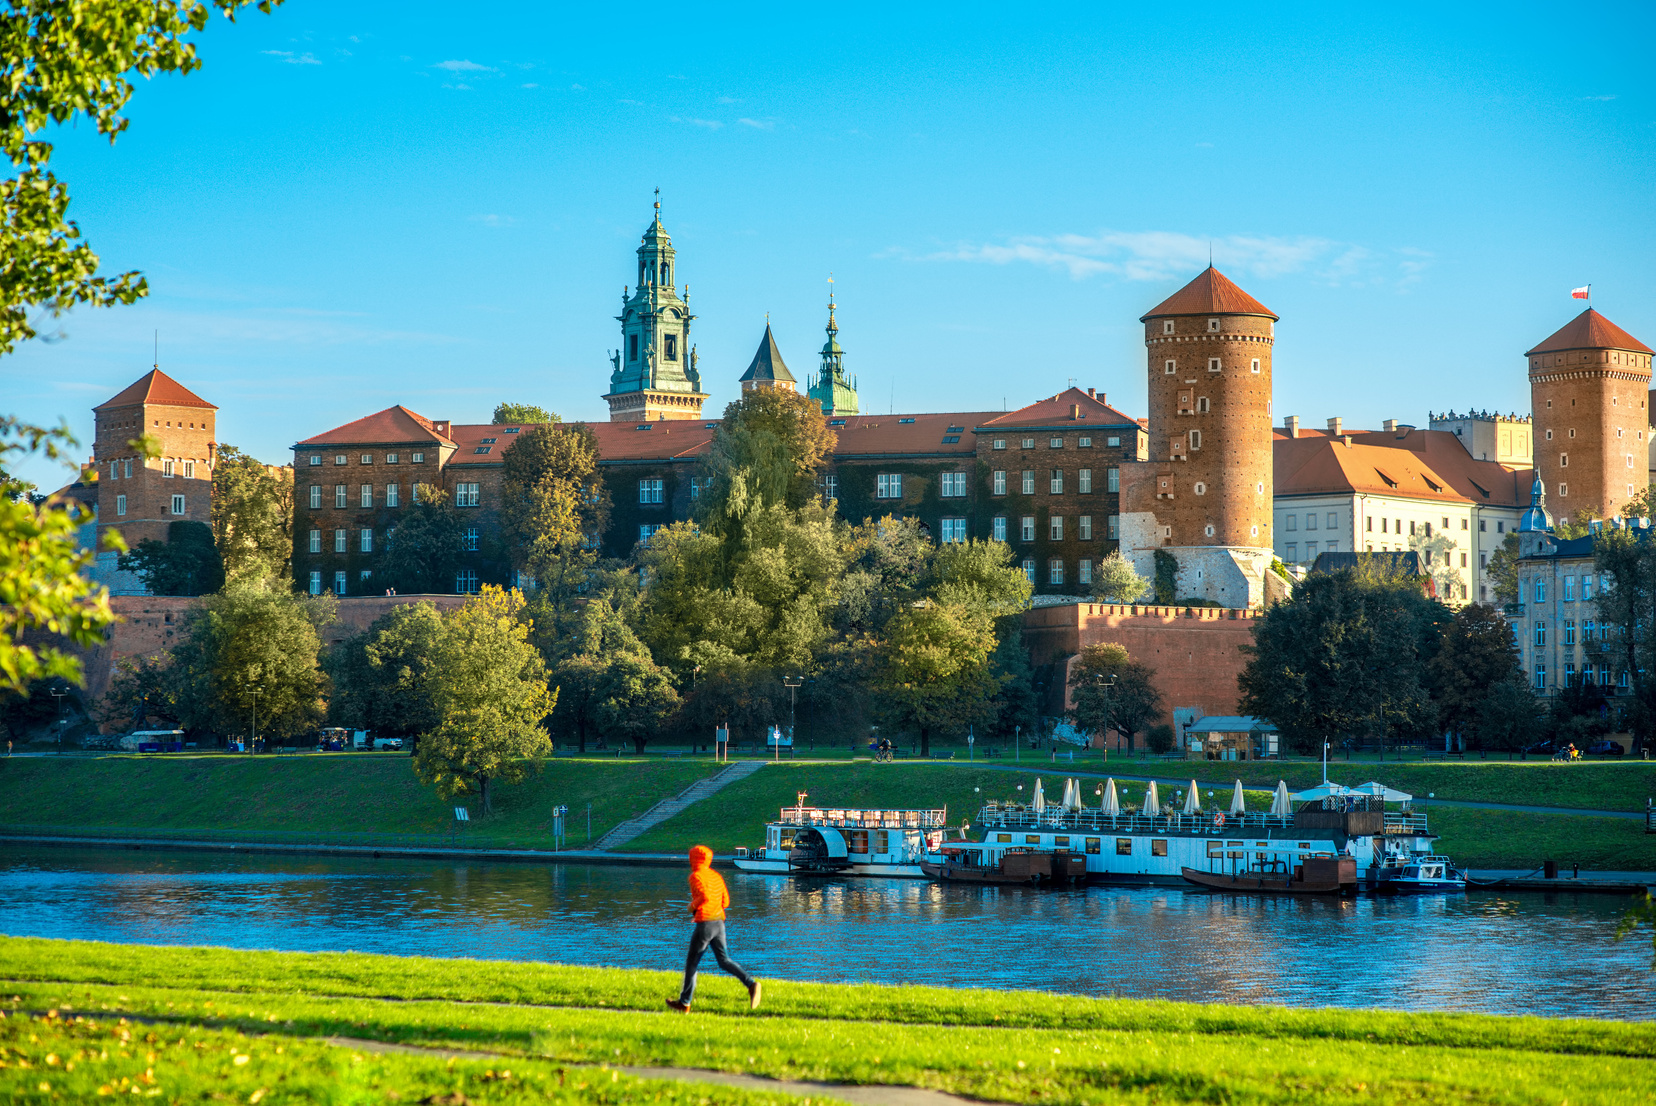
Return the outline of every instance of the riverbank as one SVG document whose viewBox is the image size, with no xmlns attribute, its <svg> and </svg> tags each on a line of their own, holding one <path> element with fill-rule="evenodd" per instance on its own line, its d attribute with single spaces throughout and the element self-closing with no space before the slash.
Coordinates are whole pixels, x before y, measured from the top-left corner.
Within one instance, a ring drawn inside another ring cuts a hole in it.
<svg viewBox="0 0 1656 1106">
<path fill-rule="evenodd" d="M 799 1101 L 698 1085 L 700 1072 L 719 1072 L 862 1087 L 923 1087 L 991 1102 L 1200 1101 L 1305 1102 L 1357 1097 L 1380 1102 L 1449 1098 L 1495 1103 L 1552 1101 L 1561 1085 L 1575 1104 L 1643 1101 L 1656 1059 L 1656 1029 L 1646 1024 L 1469 1015 L 1217 1006 L 1004 992 L 767 981 L 763 1007 L 750 1013 L 738 986 L 722 974 L 705 976 L 696 1010 L 687 1018 L 664 1012 L 661 998 L 677 989 L 673 973 L 525 963 L 143 947 L 28 939 L 0 939 L 12 1015 L 0 1024 L 9 1049 L 32 1065 L 0 1068 L 0 1094 L 35 1097 L 39 1082 L 54 1082 L 67 1099 L 137 1084 L 176 1097 L 232 1096 L 294 1102 L 331 1077 L 335 1089 L 379 1098 L 458 1094 L 489 1102 L 529 1100 L 524 1088 L 552 1094 L 580 1090 L 587 1101 L 634 1102 L 691 1085 L 708 1103 Z M 599 1065 L 673 1070 L 666 1084 L 636 1083 Z M 399 1046 L 406 1054 L 369 1053 L 358 1041 Z M 420 1049 L 483 1055 L 452 1063 Z"/>
</svg>

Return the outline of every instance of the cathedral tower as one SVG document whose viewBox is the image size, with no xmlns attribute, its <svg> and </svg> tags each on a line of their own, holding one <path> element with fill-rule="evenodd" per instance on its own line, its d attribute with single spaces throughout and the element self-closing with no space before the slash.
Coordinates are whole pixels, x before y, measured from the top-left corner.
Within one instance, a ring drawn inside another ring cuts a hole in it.
<svg viewBox="0 0 1656 1106">
<path fill-rule="evenodd" d="M 837 340 L 838 329 L 835 317 L 834 295 L 831 289 L 828 306 L 827 339 L 821 351 L 819 372 L 807 391 L 809 396 L 819 402 L 826 417 L 856 415 L 859 411 L 855 383 L 846 377 L 844 369 L 844 352 Z"/>
<path fill-rule="evenodd" d="M 1149 461 L 1136 466 L 1131 491 L 1124 486 L 1123 548 L 1143 572 L 1154 571 L 1154 550 L 1172 552 L 1179 563 L 1178 598 L 1207 598 L 1231 607 L 1256 606 L 1264 600 L 1264 579 L 1272 557 L 1272 350 L 1276 315 L 1211 266 L 1143 317 L 1148 355 Z"/>
<path fill-rule="evenodd" d="M 1647 430 L 1651 423 L 1649 405 L 1653 351 L 1590 307 L 1527 353 L 1532 397 L 1535 466 L 1557 514 L 1566 519 L 1585 509 L 1594 517 L 1611 518 L 1649 483 Z"/>
<path fill-rule="evenodd" d="M 681 298 L 675 287 L 675 252 L 661 222 L 658 198 L 652 223 L 645 231 L 638 251 L 637 288 L 630 296 L 623 290 L 621 348 L 613 353 L 609 393 L 603 397 L 609 404 L 611 421 L 653 422 L 658 420 L 699 419 L 707 394 L 702 391 L 694 347 L 689 344 L 690 325 L 694 317 L 688 310 L 688 287 Z"/>
</svg>

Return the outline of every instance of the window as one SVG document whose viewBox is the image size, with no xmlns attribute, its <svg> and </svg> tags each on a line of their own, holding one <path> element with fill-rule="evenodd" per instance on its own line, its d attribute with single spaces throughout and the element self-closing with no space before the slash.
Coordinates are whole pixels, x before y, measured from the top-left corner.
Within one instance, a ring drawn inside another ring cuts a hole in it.
<svg viewBox="0 0 1656 1106">
<path fill-rule="evenodd" d="M 1538 604 L 1546 602 L 1546 587 L 1545 580 L 1541 578 L 1535 578 L 1533 589 L 1534 602 Z"/>
<path fill-rule="evenodd" d="M 1119 540 L 1119 515 L 1107 515 L 1107 539 L 1114 541 Z"/>
<path fill-rule="evenodd" d="M 1261 372 L 1261 361 L 1258 357 L 1251 360 L 1251 373 L 1258 374 Z"/>
<path fill-rule="evenodd" d="M 1077 448 L 1092 448 L 1092 438 L 1089 436 L 1080 436 L 1077 441 Z"/>
<path fill-rule="evenodd" d="M 1092 493 L 1092 470 L 1089 468 L 1078 470 L 1078 491 L 1081 493 Z"/>
<path fill-rule="evenodd" d="M 364 569 L 359 571 L 359 582 L 366 593 L 368 583 L 371 579 L 372 575 L 372 570 Z"/>
<path fill-rule="evenodd" d="M 1035 444 L 1035 438 L 1024 438 L 1021 442 L 1021 448 L 1026 449 L 1033 449 Z"/>
<path fill-rule="evenodd" d="M 1163 321 L 1163 328 L 1162 333 L 1166 335 L 1170 335 L 1174 333 L 1174 322 L 1170 320 Z"/>
<path fill-rule="evenodd" d="M 474 455 L 482 455 L 489 454 L 492 450 L 492 446 L 486 445 L 482 445 L 474 448 Z"/>
<path fill-rule="evenodd" d="M 1021 490 L 1023 495 L 1033 495 L 1035 490 L 1034 485 L 1034 474 L 1033 470 L 1025 470 L 1022 472 L 1021 485 Z"/>
<path fill-rule="evenodd" d="M 373 486 L 369 484 L 360 485 L 360 506 L 364 509 L 370 509 L 373 505 Z"/>
<path fill-rule="evenodd" d="M 1318 519 L 1316 513 L 1309 513 L 1307 516 L 1305 529 L 1309 531 L 1316 531 Z"/>
<path fill-rule="evenodd" d="M 664 337 L 664 356 L 667 361 L 677 361 L 677 336 L 669 334 Z"/>
<path fill-rule="evenodd" d="M 638 503 L 646 505 L 657 505 L 662 503 L 663 487 L 663 480 L 658 477 L 638 480 Z"/>
<path fill-rule="evenodd" d="M 1487 568 L 1487 553 L 1479 553 L 1479 567 L 1481 571 Z"/>
<path fill-rule="evenodd" d="M 1020 540 L 1030 542 L 1035 540 L 1035 516 L 1022 516 L 1020 523 Z"/>
<path fill-rule="evenodd" d="M 831 500 L 838 500 L 838 476 L 830 474 L 824 478 L 824 485 L 827 498 Z M 699 494 L 693 478 L 692 485 L 692 499 L 696 498 Z M 705 488 L 710 486 L 712 478 L 705 478 L 701 486 Z"/>
<path fill-rule="evenodd" d="M 183 516 L 186 512 L 185 495 L 173 495 L 171 498 L 171 513 L 176 516 Z"/>
<path fill-rule="evenodd" d="M 1468 568 L 1468 553 L 1460 553 L 1460 568 Z"/>
<path fill-rule="evenodd" d="M 347 552 L 347 532 L 344 528 L 339 528 L 334 530 L 334 553 L 343 553 Z"/>
<path fill-rule="evenodd" d="M 1049 585 L 1064 585 L 1064 561 L 1060 558 L 1050 558 L 1048 566 Z"/>
<path fill-rule="evenodd" d="M 1496 533 L 1504 533 L 1504 520 L 1497 520 Z"/>
<path fill-rule="evenodd" d="M 1289 532 L 1297 531 L 1297 515 L 1290 514 L 1285 517 L 1285 530 Z"/>
<path fill-rule="evenodd" d="M 1121 440 L 1119 436 L 1111 436 L 1106 439 L 1107 446 L 1113 448 L 1121 446 Z"/>
<path fill-rule="evenodd" d="M 1559 460 L 1560 467 L 1567 467 L 1568 463 L 1568 454 L 1560 453 Z"/>
<path fill-rule="evenodd" d="M 1133 838 L 1116 838 L 1116 855 L 1132 855 Z"/>
<path fill-rule="evenodd" d="M 479 507 L 479 483 L 472 483 L 461 483 L 456 485 L 456 491 L 455 506 L 460 507 Z"/>
<path fill-rule="evenodd" d="M 346 583 L 347 575 L 345 571 L 341 570 L 334 573 L 334 595 L 343 597 L 346 593 Z"/>
<path fill-rule="evenodd" d="M 311 529 L 309 533 L 308 552 L 316 554 L 321 552 L 322 533 L 320 529 Z"/>
<path fill-rule="evenodd" d="M 1314 561 L 1318 552 L 1318 542 L 1309 540 L 1306 544 L 1306 561 Z"/>
<path fill-rule="evenodd" d="M 1202 396 L 1197 399 L 1196 404 L 1196 413 L 1209 413 L 1210 406 L 1208 397 Z"/>
<path fill-rule="evenodd" d="M 320 509 L 322 505 L 322 487 L 318 485 L 311 485 L 309 488 L 309 505 L 311 509 Z"/>
<path fill-rule="evenodd" d="M 319 466 L 322 462 L 321 455 L 313 454 L 309 456 L 309 466 Z"/>
<path fill-rule="evenodd" d="M 125 494 L 116 495 L 116 514 L 119 516 L 125 516 L 127 508 L 127 498 Z"/>
<path fill-rule="evenodd" d="M 1078 535 L 1079 539 L 1084 541 L 1092 539 L 1092 517 L 1089 515 L 1083 515 L 1078 517 Z"/>
<path fill-rule="evenodd" d="M 962 472 L 946 472 L 941 474 L 941 496 L 947 498 L 957 498 L 966 496 L 966 474 Z"/>
<path fill-rule="evenodd" d="M 1575 664 L 1572 662 L 1567 662 L 1564 667 L 1563 680 L 1563 687 L 1568 688 L 1574 686 L 1575 672 Z"/>
<path fill-rule="evenodd" d="M 424 456 L 423 452 L 415 452 L 411 454 L 411 463 L 416 464 L 420 464 L 424 462 Z"/>
<path fill-rule="evenodd" d="M 1006 439 L 993 439 L 992 444 L 992 449 L 997 450 L 1002 450 L 1006 449 Z"/>
<path fill-rule="evenodd" d="M 1112 467 L 1107 470 L 1107 491 L 1110 493 L 1118 493 L 1120 489 L 1119 473 L 1119 469 Z"/>
<path fill-rule="evenodd" d="M 314 570 L 309 573 L 309 594 L 314 595 L 320 595 L 322 591 L 322 574 L 320 570 Z"/>
<path fill-rule="evenodd" d="M 638 360 L 638 336 L 634 334 L 628 336 L 628 362 L 634 362 Z"/>
<path fill-rule="evenodd" d="M 1063 516 L 1057 515 L 1051 515 L 1049 518 L 1049 538 L 1053 541 L 1059 541 L 1063 540 L 1064 534 L 1064 521 Z"/>
<path fill-rule="evenodd" d="M 342 509 L 347 507 L 348 495 L 348 490 L 347 485 L 340 484 L 335 486 L 335 509 Z"/>
<path fill-rule="evenodd" d="M 360 455 L 360 464 L 365 465 L 371 465 L 373 462 L 373 458 L 372 454 L 365 453 Z"/>
<path fill-rule="evenodd" d="M 373 550 L 373 530 L 370 528 L 361 528 L 359 535 L 359 551 L 363 553 L 371 553 Z"/>
<path fill-rule="evenodd" d="M 1035 582 L 1035 561 L 1031 558 L 1026 558 L 1021 563 L 1021 567 L 1028 581 L 1032 586 Z"/>
<path fill-rule="evenodd" d="M 1197 450 L 1201 448 L 1202 434 L 1201 430 L 1191 430 L 1189 433 L 1189 444 L 1191 450 Z"/>
<path fill-rule="evenodd" d="M 399 454 L 394 452 L 386 454 L 386 464 L 395 464 L 399 462 Z"/>
<path fill-rule="evenodd" d="M 398 483 L 391 483 L 386 486 L 385 502 L 385 506 L 391 508 L 397 508 L 400 504 L 400 492 Z"/>
<path fill-rule="evenodd" d="M 1204 482 L 1199 481 L 1194 484 L 1194 493 L 1197 495 L 1205 495 L 1207 489 Z"/>
<path fill-rule="evenodd" d="M 477 527 L 468 527 L 462 531 L 462 547 L 464 551 L 473 552 L 477 551 L 479 547 L 479 532 Z"/>
<path fill-rule="evenodd" d="M 1005 515 L 999 515 L 992 518 L 992 538 L 997 541 L 1004 542 L 1007 540 L 1007 520 Z"/>
<path fill-rule="evenodd" d="M 1573 620 L 1565 620 L 1563 629 L 1564 635 L 1564 640 L 1563 644 L 1567 646 L 1574 646 L 1576 643 L 1576 635 L 1575 624 Z"/>
<path fill-rule="evenodd" d="M 458 594 L 475 594 L 478 590 L 478 576 L 474 569 L 467 568 L 457 571 L 455 589 Z"/>
<path fill-rule="evenodd" d="M 882 499 L 900 499 L 902 495 L 902 474 L 877 474 L 876 481 L 876 497 Z"/>
<path fill-rule="evenodd" d="M 335 466 L 344 466 L 347 462 L 347 458 L 345 454 L 340 454 L 334 456 L 334 462 Z"/>
<path fill-rule="evenodd" d="M 1581 578 L 1581 598 L 1584 603 L 1593 600 L 1593 575 L 1586 575 Z"/>
<path fill-rule="evenodd" d="M 1575 600 L 1576 583 L 1576 578 L 1572 575 L 1564 577 L 1563 584 L 1563 601 L 1572 602 Z"/>
<path fill-rule="evenodd" d="M 1176 364 L 1175 360 L 1169 359 L 1164 362 L 1164 374 L 1169 375 L 1176 375 Z"/>
<path fill-rule="evenodd" d="M 1546 666 L 1544 661 L 1538 661 L 1535 666 L 1535 689 L 1544 691 L 1546 685 Z"/>
<path fill-rule="evenodd" d="M 1567 496 L 1567 484 L 1562 482 L 1558 484 L 1558 493 L 1561 498 Z"/>
<path fill-rule="evenodd" d="M 1544 621 L 1537 621 L 1534 626 L 1534 644 L 1538 647 L 1544 647 L 1546 643 L 1546 627 Z"/>
<path fill-rule="evenodd" d="M 1049 449 L 1062 449 L 1064 445 L 1064 440 L 1060 437 L 1054 437 L 1049 440 Z"/>
<path fill-rule="evenodd" d="M 998 496 L 1006 494 L 1006 472 L 1003 470 L 997 470 L 992 473 L 992 494 Z"/>
<path fill-rule="evenodd" d="M 1090 585 L 1092 582 L 1092 560 L 1087 558 L 1082 558 L 1078 563 L 1077 583 L 1084 585 Z"/>
<path fill-rule="evenodd" d="M 660 528 L 660 524 L 641 524 L 639 528 L 639 542 L 648 542 Z"/>
<path fill-rule="evenodd" d="M 1335 529 L 1338 525 L 1338 516 L 1336 512 L 1328 512 L 1326 518 L 1326 527 L 1329 529 Z"/>
<path fill-rule="evenodd" d="M 1291 542 L 1286 544 L 1286 560 L 1291 563 L 1298 563 L 1298 547 L 1297 542 Z"/>
<path fill-rule="evenodd" d="M 174 469 L 174 460 L 165 458 L 162 462 L 162 476 L 165 478 L 173 478 L 175 474 Z"/>
<path fill-rule="evenodd" d="M 1052 469 L 1050 479 L 1050 490 L 1052 494 L 1062 494 L 1064 490 L 1064 477 L 1063 470 L 1059 469 Z"/>
<path fill-rule="evenodd" d="M 1215 373 L 1222 371 L 1222 362 L 1220 358 L 1210 358 L 1208 362 L 1208 372 Z"/>
<path fill-rule="evenodd" d="M 122 461 L 122 479 L 130 479 L 132 475 L 132 459 L 126 459 Z"/>
<path fill-rule="evenodd" d="M 195 475 L 195 460 L 185 460 L 183 463 L 183 476 L 187 479 L 192 479 Z"/>
<path fill-rule="evenodd" d="M 966 519 L 962 517 L 946 517 L 941 520 L 941 539 L 943 543 L 962 542 L 967 541 L 966 526 Z"/>
</svg>

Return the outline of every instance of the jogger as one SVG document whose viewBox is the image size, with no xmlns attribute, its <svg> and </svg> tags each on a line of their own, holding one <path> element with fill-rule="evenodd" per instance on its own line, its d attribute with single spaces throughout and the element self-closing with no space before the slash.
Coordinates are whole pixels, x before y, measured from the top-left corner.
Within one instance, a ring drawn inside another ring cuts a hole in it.
<svg viewBox="0 0 1656 1106">
<path fill-rule="evenodd" d="M 721 876 L 711 868 L 712 851 L 699 845 L 690 849 L 691 874 L 689 878 L 692 894 L 690 907 L 696 924 L 687 956 L 682 990 L 679 999 L 668 999 L 666 1005 L 681 1013 L 687 1013 L 695 996 L 699 963 L 710 947 L 719 966 L 739 980 L 748 990 L 751 1009 L 757 1009 L 761 999 L 761 984 L 728 956 L 725 940 L 725 910 L 730 901 L 728 890 Z"/>
</svg>

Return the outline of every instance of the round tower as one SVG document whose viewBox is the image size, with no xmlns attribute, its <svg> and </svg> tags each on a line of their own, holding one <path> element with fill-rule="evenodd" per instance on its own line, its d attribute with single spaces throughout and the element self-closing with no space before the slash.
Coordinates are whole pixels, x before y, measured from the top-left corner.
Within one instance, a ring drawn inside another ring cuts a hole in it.
<svg viewBox="0 0 1656 1106">
<path fill-rule="evenodd" d="M 1143 317 L 1148 355 L 1149 461 L 1155 472 L 1154 499 L 1144 504 L 1156 515 L 1158 545 L 1178 547 L 1227 547 L 1268 552 L 1272 546 L 1272 350 L 1276 315 L 1211 266 L 1183 288 Z M 1198 591 L 1188 581 L 1183 585 L 1191 595 Z"/>
<path fill-rule="evenodd" d="M 1642 492 L 1649 483 L 1649 443 L 1644 439 L 1651 422 L 1648 407 L 1652 374 L 1652 350 L 1590 307 L 1527 353 L 1532 396 L 1535 465 L 1559 517 L 1568 518 L 1584 511 L 1596 518 L 1614 518 L 1629 499 Z"/>
</svg>

